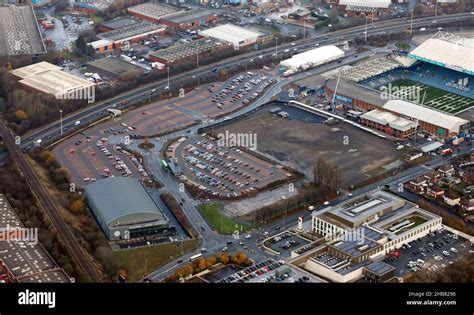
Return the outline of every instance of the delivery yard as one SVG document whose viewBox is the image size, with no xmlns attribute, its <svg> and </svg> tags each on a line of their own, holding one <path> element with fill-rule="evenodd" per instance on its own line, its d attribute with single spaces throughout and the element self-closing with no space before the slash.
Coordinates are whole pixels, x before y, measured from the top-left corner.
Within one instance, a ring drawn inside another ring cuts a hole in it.
<svg viewBox="0 0 474 315">
<path fill-rule="evenodd" d="M 291 119 L 296 111 L 292 111 L 289 120 L 267 112 L 272 106 L 261 109 L 243 120 L 228 124 L 214 131 L 215 134 L 227 132 L 236 133 L 254 132 L 257 136 L 258 142 L 257 150 L 266 154 L 270 154 L 287 165 L 305 174 L 309 179 L 313 179 L 313 167 L 319 156 L 325 154 L 333 165 L 342 169 L 345 180 L 345 185 L 352 185 L 368 177 L 369 173 L 391 162 L 398 157 L 398 153 L 388 141 L 379 138 L 348 125 L 341 123 L 330 126 L 319 123 L 308 123 L 304 121 L 315 121 L 309 118 L 312 114 L 300 110 L 297 119 Z"/>
</svg>

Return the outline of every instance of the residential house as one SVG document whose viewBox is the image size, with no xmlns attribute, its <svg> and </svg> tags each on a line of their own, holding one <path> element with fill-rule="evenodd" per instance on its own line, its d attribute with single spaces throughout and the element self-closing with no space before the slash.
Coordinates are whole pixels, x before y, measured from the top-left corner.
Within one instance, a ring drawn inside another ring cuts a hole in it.
<svg viewBox="0 0 474 315">
<path fill-rule="evenodd" d="M 460 197 L 456 194 L 453 192 L 447 192 L 443 197 L 444 201 L 449 205 L 451 206 L 455 206 L 460 204 Z"/>
<path fill-rule="evenodd" d="M 434 198 L 441 198 L 443 197 L 445 192 L 444 189 L 443 189 L 436 185 L 433 186 L 429 187 L 428 186 L 426 193 L 430 196 Z"/>
<path fill-rule="evenodd" d="M 447 176 L 451 176 L 455 174 L 455 171 L 454 166 L 450 164 L 448 164 L 441 166 L 438 170 L 438 171 L 441 175 L 446 177 Z"/>
<path fill-rule="evenodd" d="M 425 186 L 427 186 L 427 179 L 426 179 L 423 177 L 417 177 L 417 178 L 410 180 L 409 185 L 412 189 L 414 191 L 417 193 L 424 193 Z"/>
<path fill-rule="evenodd" d="M 423 177 L 427 179 L 428 183 L 429 184 L 433 184 L 437 183 L 440 177 L 440 173 L 439 173 L 435 171 L 432 171 L 428 173 L 423 175 Z"/>
</svg>

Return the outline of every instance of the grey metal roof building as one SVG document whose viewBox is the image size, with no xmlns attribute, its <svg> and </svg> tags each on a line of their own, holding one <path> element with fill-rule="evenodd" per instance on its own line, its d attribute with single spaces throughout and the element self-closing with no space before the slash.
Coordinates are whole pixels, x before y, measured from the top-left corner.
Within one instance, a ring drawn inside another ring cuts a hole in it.
<svg viewBox="0 0 474 315">
<path fill-rule="evenodd" d="M 94 214 L 99 224 L 109 240 L 119 240 L 161 233 L 166 231 L 169 227 L 169 221 L 138 179 L 122 177 L 113 177 L 99 180 L 86 186 L 85 193 L 88 205 Z"/>
</svg>

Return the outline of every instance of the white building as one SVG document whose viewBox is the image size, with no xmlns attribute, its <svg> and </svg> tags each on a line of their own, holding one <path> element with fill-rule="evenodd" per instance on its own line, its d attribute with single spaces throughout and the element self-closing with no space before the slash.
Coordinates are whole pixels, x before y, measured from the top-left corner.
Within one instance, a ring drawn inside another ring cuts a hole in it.
<svg viewBox="0 0 474 315">
<path fill-rule="evenodd" d="M 345 55 L 344 51 L 333 45 L 325 46 L 314 49 L 292 56 L 292 58 L 281 61 L 280 65 L 285 67 L 294 73 L 300 71 L 321 65 L 338 59 Z"/>
<path fill-rule="evenodd" d="M 209 37 L 227 42 L 232 44 L 236 50 L 256 43 L 259 37 L 264 34 L 259 32 L 254 31 L 238 26 L 231 24 L 225 24 L 202 31 L 199 31 L 199 35 L 206 37 Z"/>
</svg>

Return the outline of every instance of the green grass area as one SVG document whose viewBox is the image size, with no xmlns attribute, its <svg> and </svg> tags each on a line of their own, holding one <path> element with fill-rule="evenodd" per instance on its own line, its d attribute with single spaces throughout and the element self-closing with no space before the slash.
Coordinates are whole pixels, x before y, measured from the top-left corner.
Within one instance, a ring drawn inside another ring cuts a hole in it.
<svg viewBox="0 0 474 315">
<path fill-rule="evenodd" d="M 439 89 L 432 87 L 406 79 L 402 79 L 391 83 L 392 90 L 391 94 L 406 100 L 413 101 L 438 110 L 453 114 L 456 114 L 466 110 L 474 106 L 474 100 Z M 413 87 L 417 88 L 416 93 Z"/>
<path fill-rule="evenodd" d="M 99 24 L 103 22 L 103 18 L 94 14 L 91 14 L 90 17 L 91 18 L 95 25 Z"/>
<path fill-rule="evenodd" d="M 398 48 L 402 50 L 409 50 L 410 46 L 408 43 L 404 42 L 398 42 L 394 45 Z"/>
<path fill-rule="evenodd" d="M 133 282 L 142 278 L 145 274 L 157 269 L 175 259 L 181 255 L 181 242 L 177 243 L 179 244 L 171 243 L 121 250 L 114 252 L 119 268 L 126 271 L 127 282 Z M 195 239 L 183 241 L 183 254 L 193 250 L 198 247 L 199 241 Z"/>
<path fill-rule="evenodd" d="M 229 218 L 225 216 L 221 213 L 221 205 L 217 203 L 211 203 L 207 204 L 203 204 L 198 206 L 198 208 L 201 213 L 219 234 L 231 234 L 237 229 L 240 231 L 247 231 L 248 227 L 237 221 Z"/>
<path fill-rule="evenodd" d="M 408 219 L 409 221 L 414 223 L 413 225 L 403 228 L 396 232 L 394 233 L 397 235 L 401 234 L 407 231 L 407 230 L 411 230 L 418 226 L 419 225 L 424 223 L 425 221 L 426 223 L 426 219 L 423 218 L 418 216 L 413 216 L 409 218 Z M 390 227 L 395 225 L 405 220 L 406 220 L 405 218 L 403 219 L 390 225 Z"/>
</svg>

